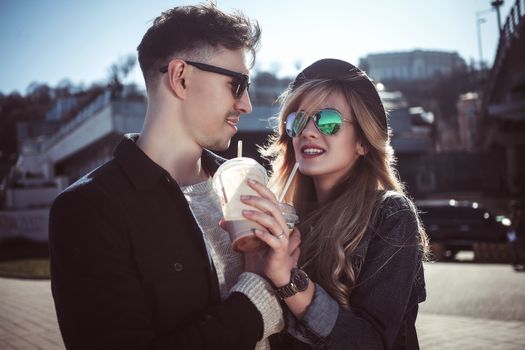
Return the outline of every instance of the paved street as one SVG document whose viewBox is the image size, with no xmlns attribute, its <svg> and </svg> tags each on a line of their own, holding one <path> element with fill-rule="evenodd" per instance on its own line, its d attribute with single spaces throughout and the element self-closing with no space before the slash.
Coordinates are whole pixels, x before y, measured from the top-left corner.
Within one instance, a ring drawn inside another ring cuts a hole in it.
<svg viewBox="0 0 525 350">
<path fill-rule="evenodd" d="M 427 283 L 427 295 L 429 301 L 422 304 L 420 311 L 424 313 L 463 316 L 485 319 L 490 319 L 506 321 L 520 321 L 525 322 L 525 272 L 517 273 L 508 265 L 460 263 L 435 263 L 425 265 L 425 275 Z"/>
<path fill-rule="evenodd" d="M 427 302 L 421 304 L 420 312 L 417 323 L 418 333 L 422 349 L 460 349 L 465 350 L 484 349 L 521 350 L 525 349 L 525 273 L 517 273 L 508 265 L 462 263 L 435 263 L 425 265 L 425 274 L 427 285 Z"/>
<path fill-rule="evenodd" d="M 22 350 L 43 349 L 47 350 L 64 349 L 63 343 L 59 333 L 58 326 L 51 296 L 49 281 L 39 281 L 21 280 L 0 278 L 0 350 L 17 349 Z"/>
<path fill-rule="evenodd" d="M 517 350 L 525 349 L 525 273 L 516 273 L 507 265 L 487 265 L 464 263 L 437 263 L 426 265 L 427 288 L 429 300 L 422 305 L 417 324 L 421 347 L 425 350 L 444 349 L 488 349 Z M 51 297 L 49 281 L 31 281 L 0 278 L 0 349 L 64 349 L 59 333 Z"/>
</svg>

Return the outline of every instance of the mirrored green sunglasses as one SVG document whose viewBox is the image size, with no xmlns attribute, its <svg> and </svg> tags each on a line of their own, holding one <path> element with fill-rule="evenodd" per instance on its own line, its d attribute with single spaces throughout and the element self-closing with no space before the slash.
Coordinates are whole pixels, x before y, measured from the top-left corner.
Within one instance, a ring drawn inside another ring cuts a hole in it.
<svg viewBox="0 0 525 350">
<path fill-rule="evenodd" d="M 351 120 L 343 118 L 340 112 L 334 109 L 323 109 L 310 115 L 303 111 L 294 112 L 290 113 L 286 119 L 285 124 L 287 134 L 291 137 L 296 137 L 304 130 L 310 118 L 312 119 L 316 128 L 323 134 L 329 136 L 336 134 L 341 128 L 344 121 L 351 122 Z"/>
</svg>

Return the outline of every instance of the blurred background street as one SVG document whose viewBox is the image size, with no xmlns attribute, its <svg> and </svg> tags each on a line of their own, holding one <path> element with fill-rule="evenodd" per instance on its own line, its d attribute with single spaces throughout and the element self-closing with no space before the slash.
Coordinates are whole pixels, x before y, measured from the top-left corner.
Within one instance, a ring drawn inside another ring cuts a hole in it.
<svg viewBox="0 0 525 350">
<path fill-rule="evenodd" d="M 507 321 L 525 321 L 525 273 L 515 272 L 509 265 L 464 263 L 453 262 L 455 263 L 434 263 L 426 265 L 425 273 L 427 281 L 427 293 L 429 302 L 421 305 L 421 312 L 433 314 L 450 315 Z"/>
<path fill-rule="evenodd" d="M 509 265 L 495 264 L 478 264 L 462 262 L 452 263 L 433 263 L 425 265 L 428 300 L 422 304 L 416 325 L 422 350 L 454 349 L 475 350 L 484 349 L 521 350 L 525 348 L 525 273 L 515 272 Z M 51 296 L 49 281 L 35 281 L 0 278 L 0 349 L 40 349 L 53 350 L 64 349 L 59 332 Z"/>
</svg>

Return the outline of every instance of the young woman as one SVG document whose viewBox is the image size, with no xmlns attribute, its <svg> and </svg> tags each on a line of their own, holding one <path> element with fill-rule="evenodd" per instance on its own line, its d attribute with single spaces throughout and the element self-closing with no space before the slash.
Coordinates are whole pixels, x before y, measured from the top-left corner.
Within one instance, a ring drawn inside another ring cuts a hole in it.
<svg viewBox="0 0 525 350">
<path fill-rule="evenodd" d="M 261 271 L 273 284 L 277 295 L 283 300 L 289 310 L 287 333 L 274 340 L 273 348 L 400 349 L 419 349 L 415 324 L 419 303 L 426 299 L 422 261 L 428 248 L 427 239 L 413 204 L 406 196 L 393 168 L 393 152 L 389 142 L 389 130 L 386 113 L 375 87 L 364 73 L 349 63 L 333 59 L 322 59 L 302 71 L 281 98 L 280 127 L 264 154 L 273 157 L 271 187 L 276 193 L 280 192 L 295 163 L 299 163 L 299 170 L 284 200 L 294 203 L 300 218 L 299 229 L 289 234 L 273 193 L 261 184 L 250 182 L 252 186 L 262 197 L 245 197 L 243 201 L 263 211 L 245 211 L 245 216 L 264 225 L 269 232 L 255 231 L 256 235 L 267 243 L 269 248 L 258 256 Z M 301 240 L 300 250 L 295 249 Z"/>
</svg>

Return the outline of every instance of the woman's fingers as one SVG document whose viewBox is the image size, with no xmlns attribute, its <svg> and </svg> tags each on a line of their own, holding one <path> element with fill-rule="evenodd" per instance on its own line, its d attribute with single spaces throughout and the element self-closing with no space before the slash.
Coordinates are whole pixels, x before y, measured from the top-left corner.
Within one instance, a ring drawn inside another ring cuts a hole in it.
<svg viewBox="0 0 525 350">
<path fill-rule="evenodd" d="M 287 227 L 285 220 L 281 212 L 279 207 L 272 202 L 267 199 L 256 196 L 241 196 L 241 201 L 244 203 L 254 207 L 254 208 L 259 209 L 262 213 L 266 213 L 266 215 L 272 217 L 277 222 L 280 227 Z M 275 234 L 279 234 L 278 232 L 274 232 Z M 269 225 L 265 227 L 270 227 Z"/>
<path fill-rule="evenodd" d="M 252 210 L 243 210 L 242 214 L 248 219 L 253 221 L 261 225 L 269 230 L 274 236 L 278 236 L 284 233 L 285 236 L 287 236 L 287 232 L 283 228 L 282 224 L 277 221 L 273 216 L 258 211 Z"/>
<path fill-rule="evenodd" d="M 286 236 L 282 237 L 278 237 L 266 231 L 265 231 L 258 229 L 254 229 L 254 234 L 260 239 L 273 249 L 274 251 L 278 251 L 282 249 L 283 248 L 283 244 L 281 243 L 285 242 L 280 240 L 287 240 Z"/>
<path fill-rule="evenodd" d="M 264 212 L 272 212 L 272 215 L 275 211 L 280 213 L 280 209 L 279 208 L 276 204 L 269 200 L 265 198 L 254 195 L 241 195 L 240 198 L 243 203 L 250 205 Z M 281 215 L 282 217 L 282 212 Z"/>
<path fill-rule="evenodd" d="M 254 234 L 268 245 L 265 257 L 264 275 L 276 285 L 284 285 L 289 282 L 291 269 L 297 264 L 298 255 L 296 252 L 295 256 L 290 256 L 288 252 L 287 245 L 288 239 L 285 237 L 280 239 L 269 233 L 258 229 L 254 230 Z"/>
<path fill-rule="evenodd" d="M 301 240 L 300 231 L 296 228 L 295 228 L 289 237 L 289 244 L 288 248 L 291 255 L 293 251 L 294 251 L 300 246 Z"/>
<path fill-rule="evenodd" d="M 278 202 L 273 192 L 264 185 L 256 180 L 248 179 L 247 182 L 249 186 L 253 189 L 262 197 L 269 200 L 278 206 Z"/>
</svg>

